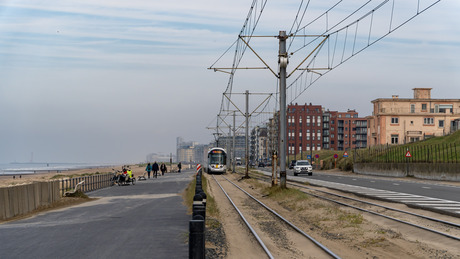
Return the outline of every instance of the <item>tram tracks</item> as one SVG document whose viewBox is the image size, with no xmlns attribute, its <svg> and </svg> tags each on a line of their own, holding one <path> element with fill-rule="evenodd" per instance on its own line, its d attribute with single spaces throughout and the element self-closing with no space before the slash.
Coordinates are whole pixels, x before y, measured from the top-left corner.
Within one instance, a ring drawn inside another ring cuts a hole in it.
<svg viewBox="0 0 460 259">
<path fill-rule="evenodd" d="M 433 233 L 446 238 L 457 241 L 460 241 L 460 223 L 449 221 L 412 212 L 363 200 L 336 193 L 329 191 L 320 190 L 320 188 L 303 185 L 288 180 L 286 184 L 293 186 L 310 195 L 320 199 L 367 213 L 416 228 Z M 251 174 L 251 177 L 268 182 L 272 181 L 270 177 Z"/>
<path fill-rule="evenodd" d="M 279 214 L 223 175 L 217 176 L 213 176 L 213 178 L 240 216 L 252 233 L 260 246 L 264 251 L 268 258 L 279 258 L 281 254 L 284 256 L 296 258 L 314 257 L 325 258 L 340 258 L 325 246 L 319 242 Z M 237 194 L 245 193 L 245 199 Z"/>
</svg>

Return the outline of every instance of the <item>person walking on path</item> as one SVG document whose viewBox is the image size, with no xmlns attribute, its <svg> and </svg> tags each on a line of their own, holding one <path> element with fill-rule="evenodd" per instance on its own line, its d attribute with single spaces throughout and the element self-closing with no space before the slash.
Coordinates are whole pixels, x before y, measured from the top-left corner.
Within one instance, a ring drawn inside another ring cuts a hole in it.
<svg viewBox="0 0 460 259">
<path fill-rule="evenodd" d="M 148 175 L 148 179 L 150 179 L 151 170 L 152 168 L 150 163 L 148 163 L 145 170 L 146 170 Z"/>
<path fill-rule="evenodd" d="M 159 170 L 159 166 L 156 161 L 155 161 L 153 165 L 152 166 L 153 174 L 156 179 L 157 177 L 157 175 Z"/>
<path fill-rule="evenodd" d="M 160 167 L 160 170 L 162 174 L 163 177 L 164 175 L 164 173 L 167 172 L 167 168 L 165 164 L 163 162 Z"/>
<path fill-rule="evenodd" d="M 180 173 L 181 172 L 181 168 L 182 168 L 181 162 L 179 162 L 178 165 L 178 172 Z"/>
</svg>

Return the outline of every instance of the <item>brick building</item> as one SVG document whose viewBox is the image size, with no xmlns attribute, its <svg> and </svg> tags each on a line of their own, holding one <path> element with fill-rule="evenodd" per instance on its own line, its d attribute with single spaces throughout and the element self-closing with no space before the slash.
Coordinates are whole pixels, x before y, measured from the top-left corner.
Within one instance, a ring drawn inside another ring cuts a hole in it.
<svg viewBox="0 0 460 259">
<path fill-rule="evenodd" d="M 321 105 L 312 105 L 311 103 L 302 105 L 288 105 L 287 114 L 287 151 L 288 155 L 294 155 L 305 151 L 326 149 L 335 150 L 348 150 L 354 148 L 363 148 L 367 146 L 367 119 L 358 117 L 358 113 L 354 110 L 349 110 L 346 112 L 342 112 L 325 110 Z"/>
</svg>

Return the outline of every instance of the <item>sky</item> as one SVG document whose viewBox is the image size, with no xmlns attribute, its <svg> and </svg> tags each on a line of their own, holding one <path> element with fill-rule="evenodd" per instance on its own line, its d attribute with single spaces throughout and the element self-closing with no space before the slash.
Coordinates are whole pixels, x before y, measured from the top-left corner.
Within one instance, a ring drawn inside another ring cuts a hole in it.
<svg viewBox="0 0 460 259">
<path fill-rule="evenodd" d="M 213 140 L 213 133 L 222 98 L 229 79 L 228 74 L 207 70 L 236 39 L 247 16 L 252 0 L 202 0 L 188 1 L 98 0 L 0 0 L 0 144 L 0 163 L 31 161 L 32 153 L 34 162 L 104 163 L 133 163 L 145 161 L 148 153 L 175 154 L 177 137 L 206 144 Z M 424 13 L 322 77 L 294 101 L 300 104 L 307 103 L 320 104 L 331 110 L 356 109 L 362 117 L 372 114 L 371 101 L 378 98 L 388 98 L 395 94 L 403 98 L 411 98 L 413 87 L 430 87 L 434 98 L 460 98 L 460 3 L 456 0 L 443 0 Z M 254 110 L 271 93 L 277 92 L 277 78 L 267 70 L 237 71 L 233 84 L 233 93 L 264 93 L 250 97 L 250 111 Z M 289 31 L 301 1 L 268 1 L 255 31 L 257 35 L 277 35 L 280 30 Z M 277 38 L 265 38 L 251 42 L 260 54 L 276 70 L 278 43 Z M 312 1 L 311 16 L 319 15 L 321 9 L 332 5 L 335 1 Z M 249 50 L 244 56 L 242 66 L 262 66 Z M 230 68 L 234 50 L 230 50 L 216 65 Z M 261 114 L 250 121 L 252 126 L 265 122 L 270 114 Z M 234 102 L 241 110 L 244 106 L 244 95 L 234 95 Z M 272 112 L 276 107 L 277 96 L 273 95 L 267 110 Z M 237 125 L 243 119 L 239 115 Z M 290 65 L 298 61 L 293 59 Z"/>
</svg>

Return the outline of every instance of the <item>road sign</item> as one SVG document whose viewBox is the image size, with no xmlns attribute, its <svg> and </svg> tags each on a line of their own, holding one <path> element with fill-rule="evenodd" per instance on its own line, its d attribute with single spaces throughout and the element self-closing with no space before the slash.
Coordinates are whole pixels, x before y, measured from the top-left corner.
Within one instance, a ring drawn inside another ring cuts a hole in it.
<svg viewBox="0 0 460 259">
<path fill-rule="evenodd" d="M 406 157 L 412 157 L 412 156 L 409 150 L 408 150 L 405 156 Z"/>
<path fill-rule="evenodd" d="M 196 170 L 197 170 L 198 173 L 201 169 L 201 164 L 197 164 Z"/>
<path fill-rule="evenodd" d="M 319 154 L 317 154 L 316 153 L 315 158 L 319 158 Z"/>
<path fill-rule="evenodd" d="M 334 158 L 336 158 L 337 160 L 338 156 L 337 154 L 336 154 L 334 154 Z"/>
<path fill-rule="evenodd" d="M 307 155 L 307 159 L 311 159 L 311 155 Z"/>
<path fill-rule="evenodd" d="M 343 155 L 343 157 L 348 157 L 348 153 L 345 151 Z"/>
</svg>

